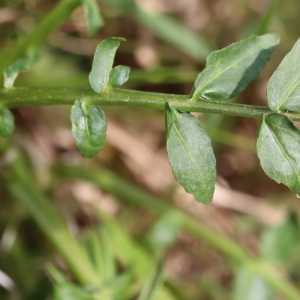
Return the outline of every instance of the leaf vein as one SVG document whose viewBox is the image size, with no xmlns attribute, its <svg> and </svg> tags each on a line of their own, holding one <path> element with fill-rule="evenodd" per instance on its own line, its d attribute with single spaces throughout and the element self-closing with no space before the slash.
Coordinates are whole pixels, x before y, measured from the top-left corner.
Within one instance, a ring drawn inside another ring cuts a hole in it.
<svg viewBox="0 0 300 300">
<path fill-rule="evenodd" d="M 198 169 L 194 160 L 189 150 L 181 136 L 181 135 L 177 127 L 176 128 L 176 124 L 173 124 L 172 128 L 173 127 L 176 134 L 178 138 L 182 144 L 186 151 L 190 160 L 196 171 L 201 182 L 205 187 L 206 188 L 207 186 L 204 180 L 203 181 L 203 177 L 198 170 Z"/>
</svg>

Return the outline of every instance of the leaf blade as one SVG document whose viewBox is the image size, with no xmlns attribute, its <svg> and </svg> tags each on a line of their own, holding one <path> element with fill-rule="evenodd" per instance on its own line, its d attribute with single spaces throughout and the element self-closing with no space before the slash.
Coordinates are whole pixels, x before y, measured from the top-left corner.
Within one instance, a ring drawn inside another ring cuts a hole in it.
<svg viewBox="0 0 300 300">
<path fill-rule="evenodd" d="M 82 100 L 76 100 L 74 105 L 71 111 L 72 133 L 78 147 L 82 153 L 83 158 L 91 158 L 97 154 L 100 151 L 104 144 L 106 135 L 107 124 L 104 112 L 98 106 L 90 104 Z"/>
<path fill-rule="evenodd" d="M 115 67 L 110 71 L 109 80 L 109 84 L 112 85 L 122 85 L 129 80 L 130 68 L 131 67 L 120 65 L 116 67 Z"/>
<path fill-rule="evenodd" d="M 275 49 L 279 42 L 279 37 L 275 34 L 267 34 L 262 36 L 252 36 L 242 41 L 230 45 L 220 50 L 212 52 L 207 58 L 207 64 L 200 77 L 198 75 L 195 86 L 193 97 L 201 97 L 210 100 L 226 100 L 232 98 L 245 89 L 248 84 L 259 74 Z"/>
<path fill-rule="evenodd" d="M 113 37 L 104 40 L 98 44 L 95 53 L 93 62 L 92 69 L 89 75 L 89 79 L 91 86 L 95 92 L 100 93 L 104 92 L 109 86 L 109 76 L 113 65 L 115 54 L 119 46 L 121 41 L 125 41 L 125 39 L 117 37 Z"/>
<path fill-rule="evenodd" d="M 295 44 L 291 50 L 285 57 L 279 66 L 275 71 L 269 81 L 267 87 L 267 95 L 269 107 L 273 110 L 278 111 L 278 110 L 283 111 L 287 110 L 292 111 L 296 111 L 300 110 L 300 66 L 299 62 L 300 42 L 300 38 Z"/>
<path fill-rule="evenodd" d="M 290 119 L 283 115 L 273 113 L 266 116 L 264 115 L 259 126 L 257 142 L 257 153 L 262 167 L 267 175 L 278 183 L 282 183 L 289 187 L 293 193 L 297 195 L 300 191 L 300 155 L 298 150 L 300 146 L 300 131 L 293 123 Z"/>
<path fill-rule="evenodd" d="M 216 179 L 216 163 L 210 140 L 206 133 L 204 126 L 200 122 L 199 120 L 189 113 L 182 112 L 175 109 L 171 109 L 167 103 L 165 110 L 166 125 L 167 149 L 169 161 L 175 178 L 184 188 L 188 193 L 192 193 L 199 202 L 206 204 L 210 203 L 212 199 L 214 191 L 214 186 Z"/>
</svg>

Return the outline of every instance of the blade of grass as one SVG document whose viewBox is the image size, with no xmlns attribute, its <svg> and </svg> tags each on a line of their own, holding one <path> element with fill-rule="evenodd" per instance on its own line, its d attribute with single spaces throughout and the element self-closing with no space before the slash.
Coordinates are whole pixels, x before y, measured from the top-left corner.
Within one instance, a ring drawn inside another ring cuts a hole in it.
<svg viewBox="0 0 300 300">
<path fill-rule="evenodd" d="M 92 262 L 102 282 L 107 282 L 113 279 L 116 275 L 116 268 L 112 250 L 109 241 L 108 233 L 102 228 L 94 228 L 90 230 L 84 238 L 83 243 L 84 246 L 89 255 L 90 259 Z"/>
<path fill-rule="evenodd" d="M 161 287 L 162 287 L 164 279 L 163 270 L 163 264 L 162 260 L 158 260 L 154 266 L 152 272 L 148 278 L 137 300 L 149 300 L 153 299 L 158 292 Z"/>
<path fill-rule="evenodd" d="M 271 0 L 271 4 L 270 4 L 269 8 L 259 23 L 256 30 L 255 34 L 257 35 L 261 35 L 265 33 L 266 33 L 270 23 L 272 20 L 273 16 L 274 16 L 278 6 L 278 0 Z"/>
</svg>

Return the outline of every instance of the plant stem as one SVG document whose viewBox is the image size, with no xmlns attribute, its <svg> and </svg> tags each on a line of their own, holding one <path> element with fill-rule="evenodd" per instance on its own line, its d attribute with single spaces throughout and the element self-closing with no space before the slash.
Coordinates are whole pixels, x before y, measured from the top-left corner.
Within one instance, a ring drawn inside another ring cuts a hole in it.
<svg viewBox="0 0 300 300">
<path fill-rule="evenodd" d="M 25 56 L 29 50 L 34 49 L 38 46 L 43 43 L 50 33 L 56 28 L 64 21 L 68 19 L 73 10 L 81 4 L 81 0 L 63 0 L 58 3 L 41 21 L 32 31 L 18 41 L 17 45 L 4 50 L 0 54 L 0 74 L 3 74 L 4 69 L 20 58 Z"/>
<path fill-rule="evenodd" d="M 73 105 L 75 100 L 84 98 L 89 100 L 93 104 L 105 106 L 126 106 L 147 108 L 163 110 L 167 101 L 171 107 L 179 109 L 183 111 L 219 114 L 252 118 L 261 118 L 262 115 L 274 112 L 266 107 L 230 103 L 226 102 L 217 102 L 195 99 L 190 99 L 185 95 L 178 95 L 158 93 L 144 92 L 131 90 L 117 89 L 112 89 L 100 94 L 95 93 L 91 88 L 83 87 L 38 88 L 33 88 L 26 87 L 22 88 L 14 88 L 10 90 L 0 89 L 0 104 L 9 108 L 36 105 Z M 280 112 L 276 112 L 286 116 L 295 121 L 300 121 L 300 114 L 292 112 Z"/>
<path fill-rule="evenodd" d="M 98 185 L 104 191 L 110 193 L 130 202 L 134 203 L 153 210 L 157 213 L 162 214 L 166 212 L 174 211 L 176 215 L 180 220 L 183 228 L 198 238 L 204 240 L 213 247 L 221 252 L 238 265 L 249 264 L 254 265 L 257 274 L 266 280 L 270 286 L 287 300 L 296 300 L 300 299 L 300 293 L 293 285 L 282 276 L 271 266 L 252 257 L 249 253 L 233 240 L 221 234 L 201 223 L 190 215 L 167 203 L 166 199 L 159 198 L 150 194 L 144 190 L 130 183 L 108 170 L 102 167 L 96 170 L 91 168 L 87 169 L 76 167 L 61 166 L 56 169 L 58 175 L 66 178 L 91 181 Z"/>
</svg>

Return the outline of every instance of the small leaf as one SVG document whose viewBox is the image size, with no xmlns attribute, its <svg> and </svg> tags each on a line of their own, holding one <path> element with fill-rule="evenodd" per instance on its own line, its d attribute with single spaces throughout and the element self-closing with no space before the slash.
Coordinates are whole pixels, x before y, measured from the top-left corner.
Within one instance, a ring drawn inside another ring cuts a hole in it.
<svg viewBox="0 0 300 300">
<path fill-rule="evenodd" d="M 292 111 L 296 111 L 300 110 L 300 65 L 299 61 L 300 45 L 300 39 L 298 39 L 291 51 L 287 54 L 279 66 L 274 73 L 269 81 L 267 88 L 267 95 L 269 107 L 273 110 L 279 110 L 283 111 L 287 110 Z"/>
<path fill-rule="evenodd" d="M 211 100 L 226 100 L 232 98 L 245 89 L 248 84 L 259 74 L 275 49 L 279 42 L 279 37 L 275 34 L 267 34 L 262 36 L 252 36 L 242 41 L 233 44 L 218 51 L 212 52 L 207 58 L 207 64 L 200 77 L 198 77 L 195 83 L 195 90 L 193 94 L 193 98 L 198 97 Z"/>
<path fill-rule="evenodd" d="M 11 65 L 5 69 L 3 73 L 4 75 L 4 87 L 7 88 L 11 88 L 13 85 L 19 73 L 22 72 L 28 71 L 34 63 L 38 60 L 39 56 L 39 52 L 35 52 L 35 53 L 28 55 L 24 58 L 19 59 L 16 61 Z"/>
<path fill-rule="evenodd" d="M 157 293 L 162 286 L 164 281 L 163 267 L 163 263 L 160 259 L 154 266 L 154 268 L 152 272 L 148 278 L 138 298 L 138 300 L 148 300 L 155 299 L 155 297 Z"/>
<path fill-rule="evenodd" d="M 108 87 L 109 80 L 110 74 L 113 64 L 116 51 L 121 41 L 125 41 L 125 39 L 116 37 L 112 37 L 104 40 L 98 45 L 95 53 L 93 62 L 92 69 L 89 75 L 89 79 L 91 86 L 95 92 L 100 93 L 104 92 Z"/>
<path fill-rule="evenodd" d="M 257 152 L 262 168 L 268 176 L 277 182 L 285 184 L 291 189 L 294 194 L 298 194 L 300 191 L 300 131 L 293 123 L 290 119 L 283 115 L 273 113 L 268 115 L 263 116 L 258 129 L 257 148 Z"/>
<path fill-rule="evenodd" d="M 111 70 L 110 72 L 109 83 L 111 85 L 121 85 L 128 81 L 130 72 L 130 67 L 121 65 L 119 65 Z"/>
<path fill-rule="evenodd" d="M 6 137 L 10 136 L 13 132 L 15 128 L 14 117 L 12 113 L 7 109 L 3 108 L 1 109 L 0 110 L 0 135 L 4 137 Z"/>
<path fill-rule="evenodd" d="M 204 126 L 200 122 L 199 120 L 189 113 L 183 112 L 176 109 L 171 109 L 166 102 L 165 112 L 166 124 L 167 150 L 170 164 L 172 168 L 175 179 L 180 182 L 186 191 L 193 194 L 198 202 L 207 204 L 211 202 L 214 191 L 214 186 L 216 179 L 216 163 L 210 140 L 206 133 Z"/>
<path fill-rule="evenodd" d="M 273 295 L 271 290 L 263 278 L 254 273 L 255 266 L 252 267 L 250 263 L 241 267 L 237 274 L 235 281 L 233 295 L 233 300 L 273 300 Z"/>
<path fill-rule="evenodd" d="M 296 214 L 291 214 L 289 218 L 284 223 L 280 225 L 275 227 L 267 228 L 263 233 L 261 241 L 261 254 L 264 258 L 266 260 L 277 263 L 280 262 L 286 266 L 288 261 L 293 261 L 294 256 L 298 256 L 298 252 L 300 244 L 299 241 L 300 235 L 299 226 Z"/>
<path fill-rule="evenodd" d="M 104 22 L 100 13 L 100 10 L 96 0 L 81 0 L 84 8 L 85 16 L 86 19 L 88 24 L 88 32 L 90 36 L 92 36 L 97 33 L 97 32 L 104 24 Z"/>
<path fill-rule="evenodd" d="M 72 133 L 78 147 L 82 153 L 83 158 L 91 158 L 97 154 L 100 151 L 104 144 L 106 135 L 107 124 L 104 112 L 98 106 L 89 104 L 85 101 L 81 100 L 76 100 L 74 105 L 71 111 Z"/>
</svg>

